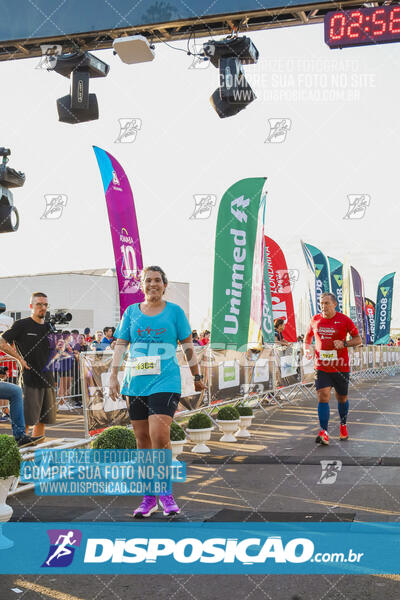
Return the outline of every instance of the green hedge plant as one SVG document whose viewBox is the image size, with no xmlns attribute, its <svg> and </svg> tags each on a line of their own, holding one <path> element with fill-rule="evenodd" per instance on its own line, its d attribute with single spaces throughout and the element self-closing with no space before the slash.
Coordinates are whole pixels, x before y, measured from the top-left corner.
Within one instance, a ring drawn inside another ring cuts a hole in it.
<svg viewBox="0 0 400 600">
<path fill-rule="evenodd" d="M 181 441 L 185 440 L 185 432 L 182 427 L 173 421 L 171 424 L 170 431 L 170 440 L 173 441 Z"/>
<path fill-rule="evenodd" d="M 188 422 L 188 429 L 207 429 L 211 427 L 212 427 L 212 421 L 208 415 L 202 413 L 198 413 L 191 416 Z"/>
<path fill-rule="evenodd" d="M 239 406 L 237 407 L 236 407 L 238 412 L 240 416 L 251 416 L 253 415 L 253 411 L 251 407 L 247 406 Z"/>
<path fill-rule="evenodd" d="M 235 407 L 231 406 L 224 406 L 218 410 L 217 416 L 217 420 L 238 420 L 240 419 L 240 415 L 238 411 Z"/>
<path fill-rule="evenodd" d="M 113 426 L 104 430 L 92 443 L 92 449 L 135 449 L 137 448 L 135 435 L 132 430 L 122 426 Z"/>
<path fill-rule="evenodd" d="M 14 438 L 5 434 L 0 434 L 0 479 L 6 479 L 13 476 L 18 477 L 20 473 L 21 457 L 18 446 Z"/>
</svg>

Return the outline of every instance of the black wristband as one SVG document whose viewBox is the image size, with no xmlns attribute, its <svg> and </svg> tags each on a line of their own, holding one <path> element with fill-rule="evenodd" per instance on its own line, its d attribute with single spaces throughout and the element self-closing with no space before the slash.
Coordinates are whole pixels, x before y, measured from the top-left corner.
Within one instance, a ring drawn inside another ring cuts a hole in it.
<svg viewBox="0 0 400 600">
<path fill-rule="evenodd" d="M 203 379 L 203 375 L 199 374 L 195 374 L 197 375 L 194 375 L 194 379 L 195 383 L 197 381 L 201 381 Z"/>
</svg>

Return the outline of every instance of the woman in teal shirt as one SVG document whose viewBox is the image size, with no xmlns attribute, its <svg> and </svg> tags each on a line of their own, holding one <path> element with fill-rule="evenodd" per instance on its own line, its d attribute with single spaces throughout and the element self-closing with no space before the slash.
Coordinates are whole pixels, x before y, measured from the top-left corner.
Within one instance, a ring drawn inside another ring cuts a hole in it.
<svg viewBox="0 0 400 600">
<path fill-rule="evenodd" d="M 125 374 L 121 392 L 128 400 L 130 417 L 139 449 L 170 449 L 170 426 L 179 402 L 181 391 L 180 371 L 176 359 L 177 342 L 180 342 L 194 378 L 195 391 L 201 392 L 204 387 L 192 343 L 191 328 L 183 310 L 176 304 L 163 300 L 168 281 L 164 272 L 158 265 L 144 268 L 142 284 L 145 297 L 145 301 L 139 304 L 133 304 L 126 309 L 114 334 L 116 341 L 110 383 L 110 397 L 115 401 L 120 392 L 117 374 L 129 344 L 129 352 L 125 369 Z M 158 509 L 156 496 L 144 496 L 142 503 L 134 512 L 135 517 L 148 517 Z M 159 501 L 165 516 L 176 514 L 181 511 L 170 493 L 160 496 Z"/>
</svg>

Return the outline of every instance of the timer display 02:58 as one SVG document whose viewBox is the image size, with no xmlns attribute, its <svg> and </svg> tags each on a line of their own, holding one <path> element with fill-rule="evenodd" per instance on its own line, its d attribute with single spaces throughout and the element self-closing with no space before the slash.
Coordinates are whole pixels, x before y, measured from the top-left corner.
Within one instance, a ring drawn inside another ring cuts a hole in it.
<svg viewBox="0 0 400 600">
<path fill-rule="evenodd" d="M 400 41 L 400 5 L 388 6 L 373 7 L 363 8 L 345 11 L 336 11 L 327 13 L 324 20 L 325 36 L 325 41 L 330 48 L 340 48 L 358 45 L 366 45 L 391 42 Z"/>
</svg>

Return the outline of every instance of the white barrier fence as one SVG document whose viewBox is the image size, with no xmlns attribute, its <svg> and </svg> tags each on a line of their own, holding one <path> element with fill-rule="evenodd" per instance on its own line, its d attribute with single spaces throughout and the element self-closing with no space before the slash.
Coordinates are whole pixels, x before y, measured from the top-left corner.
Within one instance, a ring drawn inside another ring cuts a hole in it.
<svg viewBox="0 0 400 600">
<path fill-rule="evenodd" d="M 288 347 L 266 346 L 259 352 L 242 353 L 231 350 L 213 350 L 207 346 L 197 350 L 197 356 L 207 389 L 201 393 L 195 393 L 192 376 L 181 351 L 177 353 L 177 359 L 181 369 L 182 385 L 182 397 L 176 417 L 178 419 L 199 411 L 207 413 L 212 418 L 211 414 L 215 408 L 227 403 L 236 404 L 250 402 L 266 412 L 265 404 L 288 402 L 300 396 L 311 397 L 314 380 L 314 370 L 313 359 L 308 360 L 304 355 L 300 345 L 294 344 Z M 82 353 L 80 360 L 80 367 L 86 439 L 66 438 L 52 440 L 41 444 L 36 448 L 77 448 L 90 446 L 90 436 L 109 426 L 119 424 L 129 424 L 129 417 L 125 402 L 122 398 L 115 403 L 108 396 L 108 387 L 112 357 L 112 353 Z M 400 373 L 400 347 L 374 346 L 349 348 L 352 381 L 355 382 Z M 22 484 L 16 479 L 9 496 L 33 488 L 33 484 Z M 32 460 L 34 456 L 33 448 L 26 448 L 21 451 L 23 460 Z M 120 375 L 122 381 L 123 372 Z"/>
<path fill-rule="evenodd" d="M 82 398 L 79 356 L 72 356 L 59 359 L 53 362 L 50 369 L 54 377 L 58 406 L 60 410 L 63 410 L 64 405 L 69 408 L 82 406 Z M 7 373 L 1 379 L 16 384 L 20 384 L 20 365 L 16 360 L 5 357 L 0 357 L 0 367 L 3 366 L 7 369 Z"/>
<path fill-rule="evenodd" d="M 266 346 L 259 352 L 249 351 L 245 353 L 232 350 L 216 350 L 209 347 L 202 347 L 197 350 L 197 356 L 206 389 L 200 393 L 195 392 L 190 370 L 184 359 L 182 351 L 177 351 L 177 360 L 180 367 L 182 383 L 182 396 L 175 418 L 179 419 L 200 411 L 210 414 L 216 405 L 253 400 L 264 410 L 264 403 L 291 401 L 300 394 L 309 398 L 314 382 L 314 360 L 306 358 L 300 344 L 292 344 L 287 347 L 274 345 Z M 126 403 L 122 397 L 114 403 L 109 396 L 108 387 L 112 357 L 111 353 L 92 352 L 81 354 L 81 371 L 83 406 L 86 435 L 94 435 L 110 425 L 128 425 L 130 421 Z M 356 348 L 349 348 L 351 379 L 354 382 L 400 372 L 400 347 L 378 346 L 363 346 Z M 118 374 L 122 383 L 124 366 Z"/>
</svg>

